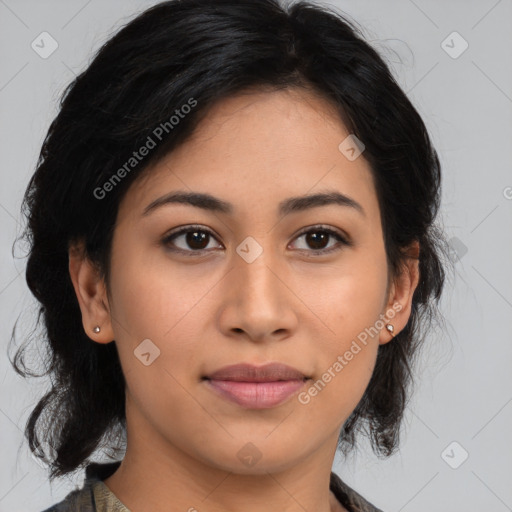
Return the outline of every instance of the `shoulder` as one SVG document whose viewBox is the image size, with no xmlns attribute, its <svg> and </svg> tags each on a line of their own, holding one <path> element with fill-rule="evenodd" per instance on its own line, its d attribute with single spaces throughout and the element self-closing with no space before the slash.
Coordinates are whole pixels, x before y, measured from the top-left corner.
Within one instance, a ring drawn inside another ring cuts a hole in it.
<svg viewBox="0 0 512 512">
<path fill-rule="evenodd" d="M 94 504 L 94 499 L 91 485 L 87 484 L 80 489 L 75 490 L 69 493 L 63 500 L 47 509 L 41 512 L 94 512 L 95 509 Z"/>
<path fill-rule="evenodd" d="M 344 482 L 343 482 L 339 476 L 332 472 L 331 471 L 330 488 L 340 502 L 345 507 L 351 512 L 383 512 L 382 510 L 376 507 Z"/>
<path fill-rule="evenodd" d="M 101 512 L 101 510 L 114 510 L 124 512 L 127 510 L 107 488 L 102 481 L 113 473 L 120 466 L 120 461 L 105 463 L 91 463 L 86 467 L 84 483 L 81 488 L 72 491 L 60 502 L 41 512 Z"/>
</svg>

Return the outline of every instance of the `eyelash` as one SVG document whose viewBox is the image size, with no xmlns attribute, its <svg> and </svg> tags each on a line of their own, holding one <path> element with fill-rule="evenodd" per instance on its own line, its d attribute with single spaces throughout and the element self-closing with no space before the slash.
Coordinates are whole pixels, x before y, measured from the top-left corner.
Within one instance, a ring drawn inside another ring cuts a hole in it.
<svg viewBox="0 0 512 512">
<path fill-rule="evenodd" d="M 341 249 L 341 246 L 353 246 L 352 242 L 338 232 L 330 228 L 319 225 L 306 228 L 299 233 L 296 237 L 297 238 L 310 233 L 325 233 L 337 239 L 339 243 L 330 248 L 315 250 L 299 249 L 302 253 L 303 251 L 315 253 L 315 255 L 324 255 Z M 177 248 L 169 248 L 170 242 L 179 236 L 191 232 L 200 232 L 207 233 L 214 238 L 217 239 L 214 233 L 208 229 L 198 225 L 189 225 L 169 234 L 162 239 L 162 244 L 168 248 L 173 252 L 187 255 L 193 257 L 196 255 L 200 257 L 204 251 L 210 251 L 206 249 L 194 250 L 185 250 Z"/>
</svg>

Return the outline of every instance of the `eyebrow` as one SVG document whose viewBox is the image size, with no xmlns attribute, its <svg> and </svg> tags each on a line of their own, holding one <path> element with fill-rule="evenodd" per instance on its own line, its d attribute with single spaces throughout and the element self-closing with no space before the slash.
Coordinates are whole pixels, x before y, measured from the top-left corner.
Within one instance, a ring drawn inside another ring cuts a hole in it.
<svg viewBox="0 0 512 512">
<path fill-rule="evenodd" d="M 327 192 L 288 198 L 279 203 L 278 208 L 279 215 L 285 215 L 291 213 L 298 212 L 317 207 L 335 204 L 341 206 L 352 208 L 364 216 L 366 215 L 364 210 L 360 203 L 346 195 L 335 191 L 327 191 Z M 175 191 L 153 200 L 144 210 L 142 216 L 146 216 L 157 209 L 165 205 L 178 203 L 179 204 L 186 204 L 209 211 L 230 214 L 234 213 L 234 208 L 232 204 L 206 193 L 188 192 Z"/>
</svg>

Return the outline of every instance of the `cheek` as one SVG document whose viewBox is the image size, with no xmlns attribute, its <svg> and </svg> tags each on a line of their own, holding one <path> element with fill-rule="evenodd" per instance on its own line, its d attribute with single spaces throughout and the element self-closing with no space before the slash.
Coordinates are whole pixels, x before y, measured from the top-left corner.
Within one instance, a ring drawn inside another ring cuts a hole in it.
<svg viewBox="0 0 512 512">
<path fill-rule="evenodd" d="M 370 296 L 363 294 L 360 287 L 356 292 L 349 286 L 345 289 L 346 295 L 341 294 L 347 301 L 340 300 L 335 323 L 335 335 L 322 337 L 318 342 L 316 351 L 318 360 L 317 373 L 311 383 L 297 398 L 311 417 L 322 418 L 326 425 L 342 425 L 360 401 L 370 381 L 376 361 L 378 346 L 378 330 L 374 327 L 379 314 L 379 302 Z"/>
<path fill-rule="evenodd" d="M 112 293 L 115 298 L 113 311 L 114 321 L 118 323 L 119 334 L 124 339 L 127 334 L 139 342 L 147 337 L 165 345 L 170 337 L 187 322 L 181 322 L 199 303 L 207 288 L 208 281 L 201 282 L 199 287 L 193 271 L 181 268 L 165 256 L 163 249 L 152 249 L 151 251 L 126 253 L 119 257 L 112 273 Z M 130 242 L 136 247 L 137 241 Z"/>
<path fill-rule="evenodd" d="M 338 277 L 323 283 L 322 293 L 326 300 L 322 303 L 324 323 L 330 328 L 322 330 L 329 335 L 320 336 L 315 344 L 319 362 L 317 380 L 305 391 L 302 402 L 313 409 L 327 409 L 332 407 L 331 417 L 346 418 L 345 413 L 353 410 L 362 397 L 372 375 L 377 355 L 379 333 L 383 326 L 380 316 L 385 299 L 386 281 L 387 277 L 385 267 L 377 257 L 360 257 L 347 264 L 347 271 L 339 270 Z"/>
<path fill-rule="evenodd" d="M 321 418 L 323 425 L 337 429 L 342 426 L 360 401 L 370 380 L 373 368 L 373 355 L 367 348 L 365 352 L 360 352 L 352 361 L 343 363 L 336 361 L 331 365 L 315 380 L 298 395 L 299 407 L 303 408 L 304 415 L 310 418 Z"/>
<path fill-rule="evenodd" d="M 344 350 L 345 345 L 358 337 L 365 339 L 364 332 L 369 341 L 376 336 L 374 328 L 386 301 L 386 293 L 387 275 L 384 261 L 375 256 L 359 253 L 353 253 L 340 267 L 334 270 L 329 278 L 322 281 L 321 286 L 308 292 L 318 306 L 327 328 L 326 332 L 331 334 L 325 338 L 325 344 L 323 352 L 332 357 L 334 351 Z"/>
<path fill-rule="evenodd" d="M 183 397 L 180 385 L 187 387 L 199 377 L 192 371 L 203 356 L 204 349 L 194 328 L 193 316 L 201 313 L 200 299 L 205 290 L 191 285 L 190 279 L 180 276 L 179 272 L 166 272 L 162 265 L 148 259 L 144 264 L 140 258 L 128 254 L 116 264 L 111 277 L 112 293 L 114 300 L 112 311 L 112 320 L 117 348 L 129 392 L 146 412 L 174 408 L 189 407 L 191 400 Z M 152 403 L 155 409 L 150 409 Z"/>
<path fill-rule="evenodd" d="M 112 279 L 115 302 L 115 309 L 112 316 L 116 343 L 127 388 L 127 401 L 143 414 L 133 414 L 134 421 L 148 421 L 164 435 L 171 417 L 198 417 L 197 403 L 192 399 L 188 390 L 197 377 L 193 370 L 197 367 L 197 361 L 202 358 L 200 341 L 191 329 L 187 316 L 200 298 L 198 292 L 187 294 L 187 290 L 194 289 L 177 282 L 175 274 L 172 281 L 156 267 L 148 264 L 143 267 L 127 259 L 117 267 L 117 275 Z M 197 426 L 188 424 L 188 429 L 194 430 Z M 146 430 L 146 426 L 140 426 L 140 431 Z"/>
</svg>

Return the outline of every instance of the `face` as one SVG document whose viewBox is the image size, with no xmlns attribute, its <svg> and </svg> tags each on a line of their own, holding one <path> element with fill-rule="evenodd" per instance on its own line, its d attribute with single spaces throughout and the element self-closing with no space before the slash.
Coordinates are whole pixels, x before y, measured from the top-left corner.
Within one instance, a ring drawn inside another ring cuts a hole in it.
<svg viewBox="0 0 512 512">
<path fill-rule="evenodd" d="M 216 104 L 192 138 L 166 157 L 130 188 L 120 206 L 113 241 L 107 322 L 120 356 L 127 387 L 128 445 L 138 443 L 158 458 L 178 452 L 190 459 L 239 474 L 281 470 L 324 452 L 333 455 L 339 430 L 362 397 L 374 369 L 378 346 L 392 339 L 383 326 L 395 313 L 387 293 L 388 275 L 378 202 L 370 169 L 363 156 L 351 160 L 338 147 L 349 134 L 328 103 L 306 91 L 290 90 L 241 94 Z M 220 369 L 241 363 L 258 367 L 279 362 L 296 372 L 270 367 L 265 372 L 246 368 L 214 375 Z M 207 194 L 215 199 L 192 203 L 170 201 L 170 194 Z M 307 201 L 305 196 L 325 195 Z"/>
</svg>

